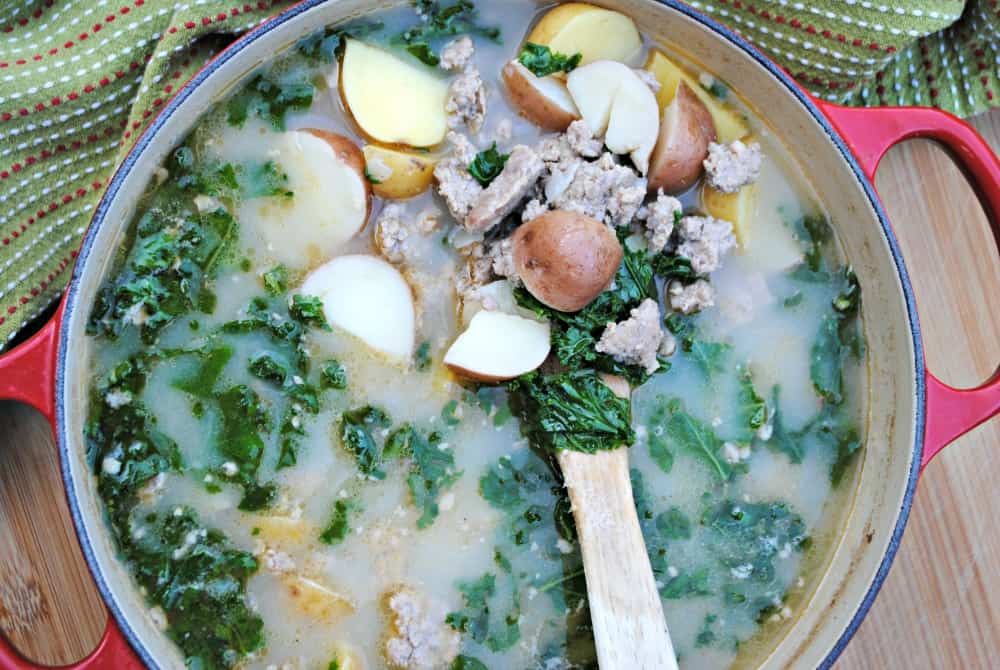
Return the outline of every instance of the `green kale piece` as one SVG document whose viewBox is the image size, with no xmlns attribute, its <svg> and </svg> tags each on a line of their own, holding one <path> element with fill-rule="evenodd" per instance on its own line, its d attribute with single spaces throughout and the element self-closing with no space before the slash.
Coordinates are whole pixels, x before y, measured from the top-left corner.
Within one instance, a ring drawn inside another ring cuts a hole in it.
<svg viewBox="0 0 1000 670">
<path fill-rule="evenodd" d="M 291 317 L 304 325 L 327 331 L 331 330 L 324 313 L 323 308 L 323 301 L 320 297 L 297 294 L 292 297 L 292 301 L 289 310 Z"/>
<path fill-rule="evenodd" d="M 200 354 L 201 358 L 198 365 L 191 374 L 181 376 L 172 383 L 174 387 L 200 398 L 212 398 L 213 390 L 221 375 L 223 369 L 233 354 L 233 348 L 227 345 L 220 345 Z"/>
<path fill-rule="evenodd" d="M 305 38 L 298 43 L 297 48 L 300 53 L 314 63 L 332 63 L 342 53 L 342 49 L 347 38 L 361 39 L 380 31 L 384 28 L 384 23 L 377 21 L 362 20 L 339 26 L 326 28 Z"/>
<path fill-rule="evenodd" d="M 392 419 L 380 408 L 368 405 L 357 409 L 344 412 L 341 417 L 339 432 L 342 445 L 355 459 L 361 472 L 369 477 L 380 480 L 385 478 L 385 472 L 381 469 L 382 459 L 381 447 L 372 434 L 372 430 L 389 428 Z"/>
<path fill-rule="evenodd" d="M 703 514 L 701 523 L 708 528 L 707 545 L 712 556 L 723 566 L 738 575 L 741 580 L 749 580 L 760 583 L 771 583 L 775 577 L 774 562 L 782 552 L 801 551 L 809 545 L 804 521 L 783 502 L 747 503 L 727 500 L 710 507 Z"/>
<path fill-rule="evenodd" d="M 414 504 L 422 513 L 416 524 L 419 529 L 424 529 L 432 525 L 439 513 L 438 499 L 444 490 L 451 487 L 463 473 L 456 471 L 454 455 L 450 448 L 442 449 L 441 438 L 437 433 L 432 433 L 425 438 L 415 431 L 407 431 L 408 441 L 408 448 L 413 460 L 407 483 Z"/>
<path fill-rule="evenodd" d="M 222 532 L 201 526 L 193 511 L 179 508 L 174 512 L 146 522 L 142 536 L 133 534 L 122 544 L 122 554 L 132 567 L 135 578 L 151 604 L 161 607 L 166 615 L 167 635 L 179 646 L 186 658 L 186 667 L 219 670 L 230 668 L 241 658 L 264 647 L 263 620 L 247 604 L 247 579 L 258 570 L 257 562 L 250 553 L 236 549 Z"/>
<path fill-rule="evenodd" d="M 441 412 L 441 417 L 447 427 L 455 427 L 461 423 L 461 418 L 457 415 L 459 404 L 457 400 L 453 399 L 446 403 Z"/>
<path fill-rule="evenodd" d="M 132 240 L 116 270 L 102 285 L 88 321 L 87 333 L 115 340 L 128 329 L 137 328 L 144 343 L 153 344 L 162 330 L 180 317 L 196 309 L 210 312 L 214 307 L 214 299 L 206 284 L 238 233 L 235 219 L 222 209 L 204 214 L 190 212 L 178 213 L 155 204 L 141 216 Z"/>
<path fill-rule="evenodd" d="M 239 505 L 240 510 L 252 511 L 266 508 L 272 503 L 277 488 L 272 484 L 262 484 L 257 481 L 257 475 L 264 452 L 264 444 L 261 434 L 270 431 L 268 415 L 258 396 L 251 388 L 241 384 L 232 387 L 216 396 L 221 419 L 221 427 L 216 437 L 216 449 L 223 458 L 236 464 L 239 473 L 229 478 L 243 485 L 244 495 Z"/>
<path fill-rule="evenodd" d="M 583 369 L 556 375 L 528 374 L 509 383 L 512 407 L 522 422 L 522 430 L 534 446 L 550 452 L 567 449 L 588 453 L 613 449 L 632 444 L 635 438 L 631 425 L 631 409 L 629 400 L 617 397 L 603 382 L 595 370 Z"/>
<path fill-rule="evenodd" d="M 162 473 L 181 470 L 182 460 L 177 444 L 157 427 L 157 419 L 140 399 L 154 358 L 149 354 L 137 354 L 119 363 L 102 377 L 91 391 L 91 401 L 84 436 L 88 461 L 97 477 L 98 491 L 105 503 L 112 527 L 119 542 L 127 541 L 129 515 L 138 500 L 138 492 L 150 479 Z"/>
<path fill-rule="evenodd" d="M 715 433 L 711 427 L 686 412 L 680 399 L 659 397 L 658 402 L 665 402 L 665 411 L 666 419 L 662 426 L 662 438 L 672 449 L 686 452 L 705 462 L 722 482 L 729 480 L 733 472 L 732 466 L 723 459 L 720 454 L 723 442 Z"/>
<path fill-rule="evenodd" d="M 458 655 L 449 667 L 449 670 L 488 670 L 487 666 L 484 663 L 473 657 L 465 655 Z"/>
<path fill-rule="evenodd" d="M 754 385 L 752 374 L 749 367 L 741 366 L 738 370 L 739 379 L 738 402 L 738 408 L 740 420 L 739 431 L 737 438 L 743 441 L 750 442 L 761 428 L 768 422 L 768 407 L 766 402 L 757 392 Z"/>
<path fill-rule="evenodd" d="M 696 638 L 695 645 L 698 648 L 710 646 L 716 643 L 718 635 L 713 628 L 717 622 L 717 616 L 713 614 L 707 614 L 704 618 L 702 626 Z"/>
<path fill-rule="evenodd" d="M 582 59 L 582 53 L 576 53 L 572 55 L 568 55 L 552 52 L 548 46 L 527 42 L 523 47 L 518 59 L 521 64 L 533 73 L 537 77 L 544 77 L 558 72 L 569 73 L 577 67 Z"/>
<path fill-rule="evenodd" d="M 286 366 L 269 353 L 261 353 L 250 359 L 248 369 L 251 374 L 258 378 L 276 385 L 280 387 L 284 385 L 288 376 L 288 370 Z"/>
<path fill-rule="evenodd" d="M 484 187 L 488 186 L 502 171 L 506 163 L 509 158 L 510 154 L 503 154 L 498 151 L 496 142 L 494 142 L 490 148 L 478 153 L 468 167 L 468 172 Z"/>
<path fill-rule="evenodd" d="M 319 536 L 320 541 L 328 545 L 334 546 L 340 543 L 346 538 L 350 531 L 350 515 L 354 510 L 356 506 L 352 501 L 344 499 L 338 499 L 334 504 L 331 519 Z"/>
<path fill-rule="evenodd" d="M 518 621 L 520 616 L 520 606 L 517 590 L 510 563 L 499 551 L 495 551 L 495 562 L 501 573 L 507 576 L 510 583 L 511 596 L 507 612 L 503 614 L 504 605 L 497 593 L 497 577 L 492 573 L 486 573 L 474 582 L 459 582 L 458 589 L 462 594 L 465 605 L 462 609 L 448 614 L 445 621 L 454 629 L 470 635 L 473 640 L 488 647 L 491 651 L 498 652 L 505 651 L 517 643 L 521 635 Z"/>
<path fill-rule="evenodd" d="M 776 386 L 772 389 L 771 400 L 771 438 L 765 442 L 769 448 L 775 451 L 786 454 L 790 461 L 795 464 L 801 463 L 804 457 L 805 445 L 802 433 L 789 431 L 784 424 L 783 415 L 780 408 L 780 386 Z"/>
<path fill-rule="evenodd" d="M 243 165 L 237 173 L 243 198 L 249 199 L 265 197 L 276 197 L 291 198 L 294 194 L 288 188 L 288 177 L 286 173 L 280 170 L 274 161 L 270 160 L 263 162 L 251 162 Z"/>
<path fill-rule="evenodd" d="M 418 371 L 423 372 L 430 369 L 431 363 L 430 341 L 424 341 L 418 347 L 415 354 L 415 366 Z"/>
<path fill-rule="evenodd" d="M 284 265 L 278 265 L 264 273 L 262 277 L 263 283 L 266 290 L 270 295 L 277 296 L 283 295 L 287 291 L 288 283 L 288 275 L 287 270 Z"/>
<path fill-rule="evenodd" d="M 821 446 L 834 454 L 830 472 L 831 483 L 835 486 L 841 482 L 848 468 L 862 445 L 858 427 L 848 414 L 846 408 L 827 404 L 803 430 L 801 434 L 813 436 Z"/>
<path fill-rule="evenodd" d="M 653 256 L 651 262 L 654 273 L 663 279 L 667 282 L 676 280 L 686 284 L 694 282 L 700 276 L 692 269 L 690 260 L 686 258 L 674 255 L 670 255 L 661 252 Z"/>
<path fill-rule="evenodd" d="M 241 128 L 251 115 L 256 115 L 269 123 L 276 130 L 285 130 L 285 117 L 289 111 L 308 110 L 312 104 L 315 87 L 305 73 L 297 72 L 280 78 L 273 78 L 269 75 L 258 74 L 232 96 L 226 104 L 228 124 Z"/>
<path fill-rule="evenodd" d="M 334 359 L 330 359 L 322 364 L 320 372 L 320 388 L 324 390 L 329 389 L 342 390 L 346 389 L 348 382 L 346 369 L 340 362 Z"/>
<path fill-rule="evenodd" d="M 695 362 L 707 381 L 710 381 L 725 370 L 729 355 L 732 350 L 732 346 L 726 343 L 712 342 L 693 340 L 685 350 Z"/>
<path fill-rule="evenodd" d="M 498 43 L 502 43 L 501 32 L 498 27 L 483 26 L 477 23 L 478 13 L 472 0 L 459 0 L 449 5 L 433 0 L 413 0 L 413 5 L 422 22 L 402 32 L 392 38 L 389 43 L 403 48 L 426 65 L 435 67 L 441 62 L 431 43 L 464 33 L 484 37 Z"/>
</svg>

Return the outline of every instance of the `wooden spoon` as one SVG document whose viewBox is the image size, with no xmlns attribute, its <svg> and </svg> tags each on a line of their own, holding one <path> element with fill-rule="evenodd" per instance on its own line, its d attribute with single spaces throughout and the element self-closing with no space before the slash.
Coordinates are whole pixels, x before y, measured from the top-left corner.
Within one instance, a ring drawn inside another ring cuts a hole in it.
<svg viewBox="0 0 1000 670">
<path fill-rule="evenodd" d="M 601 670 L 677 670 L 677 662 L 636 511 L 630 479 L 627 448 L 623 446 L 616 449 L 589 454 L 567 450 L 560 451 L 557 456 L 571 502 L 583 558 L 591 617 Z M 620 397 L 629 397 L 628 385 L 623 380 L 611 378 L 604 381 Z"/>
</svg>

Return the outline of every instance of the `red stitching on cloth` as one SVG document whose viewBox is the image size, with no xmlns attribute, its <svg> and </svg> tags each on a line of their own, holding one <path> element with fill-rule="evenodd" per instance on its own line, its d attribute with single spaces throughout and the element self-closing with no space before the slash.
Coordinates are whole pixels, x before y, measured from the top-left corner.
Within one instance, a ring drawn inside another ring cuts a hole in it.
<svg viewBox="0 0 1000 670">
<path fill-rule="evenodd" d="M 41 151 L 38 156 L 30 155 L 25 158 L 25 162 L 28 166 L 49 158 L 55 155 L 69 150 L 66 144 L 60 143 L 51 151 L 47 149 Z M 113 125 L 104 128 L 100 135 L 96 134 L 90 134 L 86 139 L 85 144 L 91 144 L 96 142 L 102 137 L 108 137 L 114 134 L 116 129 Z M 19 172 L 22 168 L 21 163 L 14 163 L 9 170 L 4 170 L 0 171 L 0 179 L 6 179 L 10 177 L 11 171 L 15 173 Z M 77 149 L 85 143 L 78 141 L 73 141 L 71 145 L 72 149 Z"/>
<path fill-rule="evenodd" d="M 26 108 L 22 108 L 14 112 L 6 112 L 0 113 L 0 122 L 10 121 L 16 114 L 23 117 L 29 115 L 30 111 Z M 103 77 L 98 83 L 98 87 L 105 87 L 111 84 L 111 80 L 109 77 Z M 88 84 L 82 88 L 84 93 L 91 93 L 97 89 L 94 85 Z M 35 105 L 34 110 L 37 112 L 45 111 L 46 107 L 45 103 L 40 102 Z M 65 95 L 69 100 L 74 100 L 80 95 L 76 92 L 71 92 Z M 141 66 L 134 61 L 129 65 L 130 69 L 137 69 Z M 125 74 L 116 72 L 114 77 L 122 78 Z"/>
<path fill-rule="evenodd" d="M 73 41 L 66 41 L 63 46 L 64 51 L 76 46 Z M 79 34 L 78 39 L 83 42 L 89 38 L 88 33 L 84 32 Z M 131 10 L 128 6 L 120 8 L 119 13 L 123 15 L 128 14 Z M 47 53 L 48 57 L 58 54 L 59 48 L 52 48 Z M 33 62 L 42 60 L 43 54 L 35 54 L 32 58 Z M 144 0 L 134 0 L 134 6 L 139 7 L 144 6 Z M 112 22 L 116 18 L 114 14 L 109 14 L 105 19 L 106 22 Z M 13 29 L 13 25 L 7 25 L 2 30 L 6 33 L 10 33 Z M 92 32 L 98 32 L 102 29 L 100 23 L 93 26 Z M 17 65 L 22 65 L 26 64 L 26 59 L 19 59 L 13 62 Z M 22 26 L 27 25 L 27 19 L 19 19 L 18 24 Z M 4 68 L 9 67 L 10 63 L 6 62 L 0 62 L 0 68 Z M 52 7 L 53 0 L 46 0 L 46 7 Z M 41 14 L 37 11 L 33 16 L 37 19 Z"/>
<path fill-rule="evenodd" d="M 23 296 L 18 300 L 18 304 L 9 305 L 5 310 L 7 315 L 12 315 L 16 313 L 19 307 L 25 306 L 40 294 L 40 290 L 44 290 L 48 283 L 42 281 L 38 286 L 34 287 L 29 290 L 30 296 Z M 50 283 L 65 270 L 78 255 L 78 251 L 72 250 L 69 255 L 62 258 L 56 270 L 48 274 L 48 282 Z M 0 317 L 0 326 L 4 323 L 6 317 Z"/>
<path fill-rule="evenodd" d="M 43 14 L 45 9 L 51 8 L 54 4 L 54 0 L 45 0 L 42 7 L 38 8 L 32 13 L 30 18 L 35 19 L 39 19 Z M 29 21 L 29 17 L 22 17 L 21 19 L 17 19 L 16 22 L 19 26 L 25 26 Z M 12 24 L 7 24 L 2 30 L 7 33 L 11 32 L 14 28 Z"/>
<path fill-rule="evenodd" d="M 58 209 L 62 204 L 66 204 L 87 194 L 86 188 L 78 188 L 74 193 L 70 194 L 64 195 L 62 201 L 49 203 L 48 206 L 37 210 L 33 216 L 29 216 L 27 220 L 27 224 L 21 224 L 18 230 L 12 230 L 8 236 L 14 238 L 19 238 L 21 233 L 27 231 L 27 226 L 31 225 L 44 218 L 50 213 Z M 90 184 L 91 189 L 95 191 L 99 190 L 103 184 L 99 181 L 95 181 Z M 8 238 L 6 236 L 3 243 L 5 246 L 9 244 Z"/>
<path fill-rule="evenodd" d="M 181 27 L 189 30 L 194 29 L 200 25 L 205 26 L 211 25 L 214 22 L 224 21 L 230 16 L 238 16 L 241 9 L 237 7 L 230 10 L 228 14 L 224 12 L 219 12 L 213 17 L 206 16 L 201 18 L 200 22 L 188 20 Z M 271 5 L 271 3 L 262 1 L 257 2 L 256 9 L 261 10 L 267 10 Z M 251 12 L 255 8 L 249 4 L 242 5 L 242 12 Z M 179 26 L 172 26 L 167 29 L 169 33 L 174 34 L 179 30 Z"/>
</svg>

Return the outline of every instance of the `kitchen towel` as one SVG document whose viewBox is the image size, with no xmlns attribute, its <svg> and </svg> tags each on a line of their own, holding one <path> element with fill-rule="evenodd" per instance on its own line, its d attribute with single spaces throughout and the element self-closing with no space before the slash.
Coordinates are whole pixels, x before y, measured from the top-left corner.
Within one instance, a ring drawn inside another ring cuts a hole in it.
<svg viewBox="0 0 1000 670">
<path fill-rule="evenodd" d="M 116 165 L 152 117 L 205 62 L 242 32 L 293 3 L 289 0 L 242 3 L 229 0 L 0 0 L 0 350 L 61 294 L 91 213 Z M 811 3 L 782 0 L 691 0 L 690 4 L 745 35 L 783 65 L 808 88 L 821 97 L 856 105 L 932 104 L 965 116 L 981 112 L 995 105 L 1000 19 L 996 0 L 924 0 L 882 5 L 881 0 L 819 0 Z"/>
</svg>

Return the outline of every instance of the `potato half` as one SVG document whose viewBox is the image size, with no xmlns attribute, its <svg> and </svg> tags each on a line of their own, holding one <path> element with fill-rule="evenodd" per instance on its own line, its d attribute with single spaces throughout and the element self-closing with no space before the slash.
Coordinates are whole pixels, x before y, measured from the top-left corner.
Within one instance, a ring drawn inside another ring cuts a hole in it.
<svg viewBox="0 0 1000 670">
<path fill-rule="evenodd" d="M 435 156 L 407 152 L 371 144 L 364 146 L 363 153 L 369 175 L 379 183 L 372 183 L 372 189 L 377 196 L 388 199 L 405 199 L 417 196 L 427 190 L 433 179 L 433 172 L 438 160 Z"/>
<path fill-rule="evenodd" d="M 672 103 L 664 110 L 659 130 L 659 136 L 651 157 L 648 175 L 648 188 L 653 192 L 662 188 L 666 193 L 673 194 L 681 193 L 693 185 L 703 172 L 703 162 L 707 156 L 709 143 L 716 140 L 716 132 L 712 117 L 707 108 L 684 81 L 680 81 Z"/>
<path fill-rule="evenodd" d="M 600 60 L 612 60 L 630 64 L 642 52 L 642 41 L 634 21 L 624 14 L 585 3 L 572 2 L 559 5 L 548 11 L 534 27 L 528 36 L 527 41 L 548 46 L 555 52 L 571 55 L 582 53 L 581 65 Z"/>
<path fill-rule="evenodd" d="M 584 308 L 609 286 L 622 261 L 623 253 L 615 233 L 606 225 L 585 215 L 556 209 L 519 226 L 512 237 L 512 248 L 515 267 L 527 290 L 542 303 L 559 311 L 574 312 Z"/>
<path fill-rule="evenodd" d="M 574 120 L 580 118 L 579 112 L 563 81 L 552 76 L 538 77 L 518 61 L 511 61 L 505 65 L 502 71 L 502 77 L 512 102 L 522 116 L 545 130 L 562 133 Z"/>
</svg>

